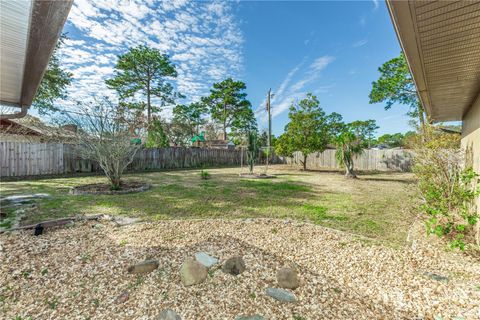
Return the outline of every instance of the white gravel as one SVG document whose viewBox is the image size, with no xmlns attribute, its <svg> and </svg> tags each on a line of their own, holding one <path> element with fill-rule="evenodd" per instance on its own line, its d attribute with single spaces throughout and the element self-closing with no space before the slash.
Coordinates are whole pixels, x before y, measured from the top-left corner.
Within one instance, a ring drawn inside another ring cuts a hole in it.
<svg viewBox="0 0 480 320">
<path fill-rule="evenodd" d="M 262 219 L 258 220 L 208 220 L 164 221 L 119 227 L 104 220 L 105 228 L 93 228 L 94 222 L 77 223 L 75 227 L 50 230 L 36 238 L 29 231 L 0 235 L 0 319 L 13 319 L 18 316 L 40 319 L 153 319 L 165 308 L 176 310 L 185 319 L 233 319 L 238 315 L 261 314 L 267 319 L 421 319 L 480 319 L 480 262 L 465 256 L 421 245 L 414 249 L 395 249 L 372 244 L 344 233 L 309 224 L 287 223 L 279 220 Z M 192 256 L 199 251 L 205 251 L 223 261 L 234 255 L 243 255 L 248 270 L 236 277 L 222 273 L 219 269 L 211 270 L 205 283 L 185 288 L 181 283 L 178 270 L 184 258 Z M 298 268 L 302 286 L 293 291 L 299 303 L 282 304 L 265 295 L 265 288 L 276 285 L 275 274 L 279 268 L 293 264 Z M 148 275 L 140 277 L 127 273 L 128 266 L 148 258 L 159 259 L 160 267 Z M 425 271 L 449 277 L 448 283 L 439 282 L 424 275 Z M 115 303 L 115 299 L 126 290 L 130 297 L 125 303 Z"/>
</svg>

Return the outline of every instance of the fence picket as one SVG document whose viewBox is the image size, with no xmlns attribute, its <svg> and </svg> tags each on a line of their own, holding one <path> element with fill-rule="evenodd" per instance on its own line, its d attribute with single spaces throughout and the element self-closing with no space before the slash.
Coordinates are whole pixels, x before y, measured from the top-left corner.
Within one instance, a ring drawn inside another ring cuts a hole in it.
<svg viewBox="0 0 480 320">
<path fill-rule="evenodd" d="M 71 145 L 65 144 L 32 143 L 18 142 L 0 142 L 0 177 L 55 174 L 74 174 L 80 172 L 97 172 L 102 170 L 96 162 L 85 160 L 74 154 L 74 149 Z M 159 149 L 145 149 L 139 150 L 132 163 L 127 167 L 127 171 L 137 171 L 186 168 L 197 168 L 217 166 L 241 166 L 243 155 L 243 166 L 247 166 L 244 150 L 209 149 L 203 148 L 161 148 Z M 355 170 L 402 171 L 410 171 L 413 155 L 409 150 L 366 150 L 363 154 L 357 157 L 355 163 Z M 313 153 L 307 157 L 307 168 L 312 169 L 340 169 L 335 157 L 335 150 L 326 150 L 322 153 Z M 300 165 L 299 159 L 303 159 L 301 153 L 297 152 L 290 158 L 284 158 L 273 155 L 273 159 L 270 164 L 284 163 L 294 165 Z M 265 159 L 262 153 L 259 158 L 258 163 L 265 164 Z"/>
</svg>

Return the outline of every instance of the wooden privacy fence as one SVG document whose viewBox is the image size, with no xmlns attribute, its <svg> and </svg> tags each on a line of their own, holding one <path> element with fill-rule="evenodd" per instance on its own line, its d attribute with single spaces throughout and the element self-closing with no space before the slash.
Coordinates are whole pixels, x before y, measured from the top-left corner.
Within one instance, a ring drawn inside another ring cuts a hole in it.
<svg viewBox="0 0 480 320">
<path fill-rule="evenodd" d="M 361 155 L 354 158 L 354 170 L 377 171 L 397 171 L 410 172 L 413 162 L 413 151 L 402 149 L 393 149 L 377 150 L 366 149 Z M 341 169 L 335 156 L 336 149 L 328 149 L 321 153 L 312 153 L 307 158 L 307 169 Z M 295 152 L 293 158 L 286 158 L 286 163 L 300 165 L 303 160 L 303 156 L 301 152 Z"/>
<path fill-rule="evenodd" d="M 98 164 L 94 161 L 84 159 L 76 153 L 74 145 L 64 144 L 30 143 L 21 142 L 0 142 L 0 162 L 1 166 L 0 177 L 6 177 L 40 175 L 67 174 L 98 172 L 102 171 Z M 132 163 L 128 166 L 127 171 L 142 171 L 168 169 L 231 166 L 240 166 L 242 162 L 246 167 L 246 158 L 245 151 L 239 150 L 194 148 L 171 147 L 173 148 L 147 149 L 142 149 L 138 151 Z M 283 158 L 273 155 L 271 163 L 285 163 Z M 263 153 L 257 163 L 265 163 Z"/>
<path fill-rule="evenodd" d="M 0 142 L 0 177 L 15 177 L 41 175 L 70 174 L 94 172 L 100 172 L 101 169 L 96 162 L 83 159 L 75 153 L 73 145 L 49 143 L 5 142 Z M 243 160 L 243 165 L 247 167 L 245 151 L 239 150 L 195 148 L 177 148 L 149 149 L 142 149 L 138 151 L 133 162 L 128 166 L 127 171 L 142 171 L 168 169 L 193 168 L 227 166 L 240 166 Z M 355 169 L 359 170 L 396 171 L 410 171 L 412 163 L 413 155 L 411 151 L 391 149 L 389 150 L 367 150 L 360 156 L 355 158 Z M 307 169 L 340 169 L 335 157 L 335 150 L 327 150 L 321 153 L 313 153 L 307 157 Z M 299 165 L 303 158 L 299 152 L 291 158 L 284 158 L 273 155 L 272 164 L 286 163 Z M 262 153 L 257 163 L 265 165 L 265 159 Z"/>
<path fill-rule="evenodd" d="M 64 149 L 63 144 L 51 143 L 32 143 L 10 142 L 0 142 L 0 177 L 36 175 L 51 175 L 64 173 Z"/>
</svg>

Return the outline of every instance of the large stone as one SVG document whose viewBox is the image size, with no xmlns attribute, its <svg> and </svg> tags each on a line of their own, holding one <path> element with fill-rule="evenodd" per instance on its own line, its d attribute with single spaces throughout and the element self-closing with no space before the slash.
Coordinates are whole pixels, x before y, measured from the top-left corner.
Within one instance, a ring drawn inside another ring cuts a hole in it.
<svg viewBox="0 0 480 320">
<path fill-rule="evenodd" d="M 128 272 L 132 273 L 133 274 L 145 274 L 149 273 L 158 268 L 159 264 L 158 260 L 154 260 L 153 259 L 149 260 L 144 261 L 131 266 L 128 268 Z"/>
<path fill-rule="evenodd" d="M 124 291 L 118 296 L 117 296 L 114 302 L 117 304 L 122 304 L 126 302 L 129 298 L 129 293 L 128 291 Z"/>
<path fill-rule="evenodd" d="M 241 256 L 235 256 L 230 258 L 226 261 L 222 267 L 222 271 L 229 274 L 234 275 L 238 275 L 244 272 L 246 268 L 245 262 Z"/>
<path fill-rule="evenodd" d="M 48 194 L 42 193 L 38 193 L 36 194 L 31 194 L 15 195 L 2 198 L 0 200 L 1 203 L 7 202 L 20 203 L 28 202 L 33 200 L 35 199 L 48 198 L 52 197 Z"/>
<path fill-rule="evenodd" d="M 208 268 L 218 263 L 219 260 L 216 258 L 211 256 L 204 252 L 197 252 L 195 255 L 196 260 L 203 265 Z"/>
<path fill-rule="evenodd" d="M 255 315 L 249 316 L 238 316 L 234 319 L 237 320 L 264 320 L 264 317 L 260 315 L 256 314 Z"/>
<path fill-rule="evenodd" d="M 269 287 L 269 288 L 266 289 L 266 294 L 271 297 L 281 302 L 287 302 L 291 303 L 292 302 L 296 302 L 297 300 L 294 294 L 290 292 L 283 289 Z"/>
<path fill-rule="evenodd" d="M 193 258 L 187 258 L 182 265 L 180 269 L 180 275 L 182 283 L 186 286 L 190 286 L 204 282 L 207 277 L 207 268 Z"/>
<path fill-rule="evenodd" d="M 167 310 L 163 310 L 157 317 L 156 320 L 181 320 L 181 318 L 174 310 L 170 309 L 165 309 Z"/>
<path fill-rule="evenodd" d="M 424 272 L 424 275 L 430 278 L 430 279 L 445 283 L 446 285 L 449 281 L 449 278 L 445 276 L 429 272 Z"/>
<path fill-rule="evenodd" d="M 295 289 L 299 287 L 300 283 L 297 272 L 294 268 L 286 267 L 283 268 L 277 271 L 277 276 L 276 274 L 278 285 L 282 288 L 291 289 Z"/>
<path fill-rule="evenodd" d="M 119 226 L 125 226 L 135 224 L 140 222 L 140 219 L 132 217 L 115 217 L 114 219 L 115 223 Z"/>
</svg>

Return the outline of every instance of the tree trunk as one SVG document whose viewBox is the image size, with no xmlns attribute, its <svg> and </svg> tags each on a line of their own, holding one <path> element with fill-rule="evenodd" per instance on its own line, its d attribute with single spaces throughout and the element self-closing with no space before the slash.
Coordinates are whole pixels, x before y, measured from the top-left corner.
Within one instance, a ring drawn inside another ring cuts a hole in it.
<svg viewBox="0 0 480 320">
<path fill-rule="evenodd" d="M 147 86 L 147 121 L 148 127 L 151 123 L 151 105 L 150 88 L 150 83 L 148 83 Z"/>
<path fill-rule="evenodd" d="M 425 132 L 425 127 L 426 123 L 425 119 L 423 106 L 422 106 L 420 101 L 419 100 L 417 109 L 419 120 L 419 121 L 422 132 Z"/>
<path fill-rule="evenodd" d="M 345 167 L 346 171 L 345 176 L 348 178 L 357 178 L 353 170 L 353 162 L 347 162 L 349 163 L 345 163 Z"/>
<path fill-rule="evenodd" d="M 307 155 L 303 155 L 303 160 L 304 158 L 303 163 L 303 170 L 306 171 L 306 167 Z"/>
<path fill-rule="evenodd" d="M 223 139 L 226 140 L 227 140 L 226 124 L 227 118 L 226 104 L 224 104 L 224 111 L 223 120 L 224 118 L 223 123 Z"/>
</svg>

